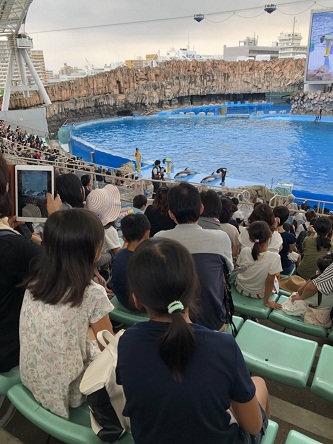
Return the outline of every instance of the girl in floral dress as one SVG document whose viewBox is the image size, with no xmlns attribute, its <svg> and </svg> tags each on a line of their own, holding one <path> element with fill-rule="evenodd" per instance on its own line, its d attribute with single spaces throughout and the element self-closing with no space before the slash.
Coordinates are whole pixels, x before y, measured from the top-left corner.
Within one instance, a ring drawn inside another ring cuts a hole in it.
<svg viewBox="0 0 333 444">
<path fill-rule="evenodd" d="M 20 370 L 22 383 L 31 391 L 36 399 L 43 407 L 64 418 L 69 418 L 69 407 L 77 407 L 85 400 L 79 389 L 79 385 L 84 372 L 91 360 L 90 343 L 88 332 L 90 325 L 95 336 L 99 330 L 107 329 L 112 333 L 112 327 L 108 315 L 113 308 L 102 286 L 92 281 L 94 264 L 100 257 L 104 236 L 104 229 L 99 219 L 86 209 L 73 209 L 54 213 L 48 219 L 45 225 L 43 240 L 43 251 L 40 259 L 33 264 L 33 268 L 28 280 L 20 317 Z"/>
</svg>

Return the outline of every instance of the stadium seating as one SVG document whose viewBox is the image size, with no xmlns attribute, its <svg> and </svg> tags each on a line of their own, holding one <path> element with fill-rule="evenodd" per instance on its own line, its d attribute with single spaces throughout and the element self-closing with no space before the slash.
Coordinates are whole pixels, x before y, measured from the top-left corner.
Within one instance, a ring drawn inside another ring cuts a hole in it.
<svg viewBox="0 0 333 444">
<path fill-rule="evenodd" d="M 318 345 L 317 342 L 300 338 L 283 333 L 264 326 L 252 321 L 247 320 L 237 336 L 236 340 L 242 352 L 249 371 L 259 375 L 293 387 L 305 387 L 307 383 Z"/>
<path fill-rule="evenodd" d="M 325 344 L 322 348 L 317 365 L 313 381 L 311 386 L 311 390 L 317 395 L 333 403 L 333 347 Z"/>
<path fill-rule="evenodd" d="M 103 444 L 103 442 L 95 435 L 90 426 L 90 416 L 88 407 L 85 403 L 79 407 L 70 409 L 70 419 L 66 420 L 50 412 L 42 407 L 35 399 L 31 392 L 21 384 L 17 384 L 8 391 L 7 395 L 12 403 L 28 420 L 53 437 L 67 444 Z M 119 440 L 119 444 L 135 444 L 130 434 L 126 434 Z"/>
<path fill-rule="evenodd" d="M 320 442 L 306 436 L 294 430 L 291 430 L 289 433 L 285 444 L 320 444 Z"/>
</svg>

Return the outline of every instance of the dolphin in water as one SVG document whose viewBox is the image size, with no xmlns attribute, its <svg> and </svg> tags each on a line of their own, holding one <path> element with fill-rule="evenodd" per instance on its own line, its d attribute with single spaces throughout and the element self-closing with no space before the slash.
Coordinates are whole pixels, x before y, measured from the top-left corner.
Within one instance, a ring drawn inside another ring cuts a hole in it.
<svg viewBox="0 0 333 444">
<path fill-rule="evenodd" d="M 220 177 L 220 174 L 214 174 L 214 170 L 211 175 L 205 177 L 199 182 L 201 183 L 208 182 L 212 182 L 216 180 L 216 179 Z"/>
<path fill-rule="evenodd" d="M 178 178 L 183 178 L 188 176 L 191 175 L 197 174 L 198 173 L 194 170 L 188 169 L 188 167 L 183 170 L 177 173 L 174 177 L 175 178 L 180 177 Z"/>
</svg>

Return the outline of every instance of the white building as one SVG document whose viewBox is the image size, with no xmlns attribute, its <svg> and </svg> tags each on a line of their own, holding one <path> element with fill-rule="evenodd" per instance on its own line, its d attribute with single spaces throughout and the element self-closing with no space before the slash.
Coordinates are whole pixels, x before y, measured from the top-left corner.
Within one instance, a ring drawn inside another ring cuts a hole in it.
<svg viewBox="0 0 333 444">
<path fill-rule="evenodd" d="M 0 39 L 0 88 L 4 88 L 6 81 L 7 73 L 9 58 L 9 52 L 8 48 L 7 39 Z M 35 50 L 31 49 L 29 53 L 31 60 L 43 84 L 47 83 L 46 71 L 45 68 L 44 55 L 42 50 Z M 19 72 L 17 66 L 15 67 L 13 82 L 16 83 L 20 82 Z M 28 82 L 31 83 L 33 82 L 31 74 L 26 69 Z"/>
<path fill-rule="evenodd" d="M 301 45 L 302 35 L 298 32 L 281 32 L 278 37 L 279 58 L 306 58 L 307 50 L 307 45 Z"/>
<path fill-rule="evenodd" d="M 224 49 L 223 58 L 225 61 L 252 60 L 273 60 L 279 58 L 279 49 L 276 42 L 273 43 L 272 46 L 258 46 L 258 37 L 246 37 L 246 40 L 239 41 L 239 45 L 234 47 L 228 47 L 224 44 Z"/>
</svg>

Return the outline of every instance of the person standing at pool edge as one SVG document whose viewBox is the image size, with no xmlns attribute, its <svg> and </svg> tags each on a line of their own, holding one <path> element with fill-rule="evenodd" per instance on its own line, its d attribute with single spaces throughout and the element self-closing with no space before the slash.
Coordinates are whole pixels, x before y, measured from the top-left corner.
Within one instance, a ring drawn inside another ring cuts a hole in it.
<svg viewBox="0 0 333 444">
<path fill-rule="evenodd" d="M 152 179 L 154 180 L 153 185 L 153 198 L 155 197 L 157 190 L 160 186 L 160 183 L 156 181 L 164 180 L 163 179 L 164 177 L 164 168 L 161 167 L 161 162 L 160 160 L 156 160 L 154 163 L 154 166 L 152 170 Z"/>
<path fill-rule="evenodd" d="M 139 173 L 141 170 L 141 154 L 138 148 L 137 147 L 134 155 L 136 160 L 136 168 Z"/>
</svg>

